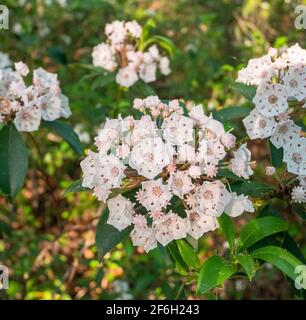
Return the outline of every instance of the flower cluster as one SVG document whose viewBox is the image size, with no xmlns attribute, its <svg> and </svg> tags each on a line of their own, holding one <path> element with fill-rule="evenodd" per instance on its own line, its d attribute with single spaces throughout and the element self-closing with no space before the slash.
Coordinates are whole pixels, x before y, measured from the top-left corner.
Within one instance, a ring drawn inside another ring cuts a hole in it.
<svg viewBox="0 0 306 320">
<path fill-rule="evenodd" d="M 155 45 L 150 46 L 146 52 L 139 50 L 139 44 L 142 33 L 142 27 L 135 21 L 115 21 L 109 24 L 106 24 L 105 33 L 107 40 L 98 45 L 94 48 L 92 53 L 93 63 L 94 66 L 100 67 L 110 72 L 117 72 L 116 77 L 116 82 L 123 87 L 130 87 L 140 79 L 147 83 L 154 82 L 156 79 L 157 70 L 159 69 L 162 75 L 166 75 L 170 74 L 169 60 L 167 56 L 161 56 L 157 46 Z"/>
<path fill-rule="evenodd" d="M 229 216 L 236 217 L 245 211 L 254 212 L 251 201 L 246 196 L 229 191 L 225 184 L 226 178 L 217 179 L 217 173 L 220 168 L 230 169 L 238 176 L 248 178 L 252 173 L 250 166 L 250 153 L 245 144 L 237 148 L 235 136 L 224 129 L 222 123 L 204 114 L 202 105 L 195 105 L 184 109 L 178 100 L 162 101 L 156 96 L 151 96 L 144 99 L 134 99 L 134 108 L 142 112 L 143 116 L 138 120 L 131 116 L 115 119 L 108 119 L 95 140 L 98 152 L 89 151 L 88 155 L 81 163 L 83 174 L 83 186 L 93 189 L 95 196 L 101 201 L 107 202 L 109 215 L 107 223 L 121 231 L 133 224 L 131 236 L 134 245 L 143 247 L 147 251 L 156 247 L 158 242 L 165 247 L 172 240 L 185 238 L 188 234 L 196 239 L 200 238 L 204 233 L 214 230 L 218 227 L 217 218 L 225 211 Z"/>
<path fill-rule="evenodd" d="M 259 139 L 269 138 L 272 144 L 277 148 L 284 147 L 284 155 L 283 159 L 287 164 L 287 171 L 298 176 L 300 180 L 300 186 L 293 189 L 292 194 L 293 201 L 298 202 L 306 202 L 306 138 L 302 136 L 302 128 L 294 123 L 294 118 L 303 112 L 303 110 L 306 106 L 306 50 L 302 49 L 297 43 L 295 45 L 280 53 L 272 47 L 267 54 L 259 58 L 251 59 L 248 63 L 247 67 L 239 71 L 237 81 L 243 83 L 257 86 L 256 93 L 253 99 L 255 107 L 247 117 L 243 121 L 249 137 L 252 139 L 261 138 Z"/>
<path fill-rule="evenodd" d="M 68 118 L 71 114 L 67 97 L 62 94 L 59 82 L 56 74 L 50 73 L 43 69 L 39 68 L 34 70 L 32 84 L 28 87 L 24 79 L 29 75 L 29 69 L 27 65 L 22 62 L 19 62 L 14 64 L 14 69 L 10 68 L 6 63 L 5 67 L 0 68 L 0 123 L 13 121 L 18 131 L 26 131 L 30 132 L 38 129 L 42 119 L 48 121 L 52 121 L 62 117 Z M 0 64 L 4 67 L 4 62 Z"/>
</svg>

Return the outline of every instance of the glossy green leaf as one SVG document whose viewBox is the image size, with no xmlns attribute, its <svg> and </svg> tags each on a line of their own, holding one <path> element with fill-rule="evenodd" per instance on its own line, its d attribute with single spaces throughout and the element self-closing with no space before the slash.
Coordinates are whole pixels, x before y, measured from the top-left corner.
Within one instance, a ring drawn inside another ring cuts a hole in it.
<svg viewBox="0 0 306 320">
<path fill-rule="evenodd" d="M 283 148 L 277 148 L 269 141 L 270 154 L 271 160 L 272 165 L 277 168 L 281 168 L 283 165 Z"/>
<path fill-rule="evenodd" d="M 236 106 L 232 107 L 224 108 L 218 111 L 213 112 L 213 115 L 214 119 L 215 119 L 222 122 L 232 120 L 240 119 L 245 117 L 250 113 L 251 109 L 246 107 L 239 106 Z"/>
<path fill-rule="evenodd" d="M 236 265 L 230 262 L 219 256 L 214 255 L 208 258 L 204 263 L 200 271 L 197 284 L 197 292 L 202 294 L 206 293 L 210 290 L 220 285 L 229 278 L 235 273 L 237 268 Z"/>
<path fill-rule="evenodd" d="M 306 220 L 306 208 L 305 204 L 300 204 L 294 203 L 296 204 L 292 204 L 291 207 L 294 213 L 298 214 L 303 220 Z"/>
<path fill-rule="evenodd" d="M 287 230 L 288 226 L 286 221 L 277 217 L 271 216 L 266 217 L 258 218 L 251 221 L 242 229 L 240 234 L 242 246 L 241 248 L 248 248 L 258 241 L 268 236 Z"/>
<path fill-rule="evenodd" d="M 233 87 L 234 89 L 248 100 L 249 100 L 251 103 L 256 93 L 256 87 L 254 86 L 248 85 L 241 83 L 235 83 L 235 85 Z"/>
<path fill-rule="evenodd" d="M 65 193 L 71 193 L 76 192 L 89 191 L 90 189 L 86 187 L 83 187 L 82 185 L 82 181 L 80 180 L 78 180 L 76 181 L 69 186 L 65 191 Z"/>
<path fill-rule="evenodd" d="M 54 121 L 42 121 L 42 126 L 62 137 L 78 155 L 84 155 L 84 149 L 81 143 L 77 134 L 76 134 L 71 126 L 61 121 L 56 120 Z"/>
<path fill-rule="evenodd" d="M 259 197 L 273 193 L 275 191 L 274 187 L 265 183 L 260 182 L 256 181 L 245 181 L 243 182 L 236 182 L 232 184 L 231 183 L 231 187 L 232 191 L 237 192 L 237 194 L 244 194 L 253 197 Z"/>
<path fill-rule="evenodd" d="M 244 179 L 240 177 L 239 177 L 233 173 L 233 172 L 228 169 L 219 169 L 217 174 L 217 178 L 223 178 L 223 177 L 228 179 L 232 181 L 230 182 L 244 181 Z"/>
<path fill-rule="evenodd" d="M 230 247 L 231 253 L 233 253 L 235 248 L 235 235 L 234 228 L 232 220 L 227 214 L 223 213 L 218 219 L 218 221 L 220 225 L 222 230 L 225 235 Z"/>
<path fill-rule="evenodd" d="M 1 129 L 0 134 L 0 189 L 2 193 L 13 198 L 14 198 L 22 187 L 24 182 L 28 167 L 28 156 L 27 149 L 19 133 L 13 124 L 8 124 Z"/>
<path fill-rule="evenodd" d="M 295 280 L 297 276 L 295 272 L 295 268 L 300 265 L 304 264 L 298 259 L 286 250 L 282 248 L 274 246 L 268 246 L 257 249 L 251 253 L 251 257 L 263 260 L 272 264 L 279 269 L 293 280 Z"/>
<path fill-rule="evenodd" d="M 200 262 L 196 253 L 193 249 L 186 241 L 181 239 L 176 241 L 177 243 L 178 249 L 185 263 L 190 267 L 194 269 L 199 269 L 200 267 Z"/>
<path fill-rule="evenodd" d="M 237 260 L 239 263 L 243 268 L 248 276 L 249 280 L 251 280 L 255 274 L 256 270 L 256 267 L 255 262 L 252 256 L 245 252 L 243 253 L 241 253 L 236 256 Z"/>
<path fill-rule="evenodd" d="M 107 224 L 109 213 L 108 209 L 105 209 L 99 220 L 97 227 L 96 236 L 96 244 L 98 252 L 99 258 L 103 258 L 106 254 L 129 235 L 132 229 L 132 226 L 130 226 L 125 229 L 121 231 L 117 230 L 116 228 L 111 225 Z"/>
</svg>

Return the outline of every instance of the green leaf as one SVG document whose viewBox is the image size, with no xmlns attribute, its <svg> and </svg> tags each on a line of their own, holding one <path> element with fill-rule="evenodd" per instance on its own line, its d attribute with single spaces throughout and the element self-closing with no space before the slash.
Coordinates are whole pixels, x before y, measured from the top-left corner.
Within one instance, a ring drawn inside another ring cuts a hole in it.
<svg viewBox="0 0 306 320">
<path fill-rule="evenodd" d="M 244 248 L 248 248 L 258 241 L 268 236 L 287 230 L 288 226 L 286 221 L 277 217 L 271 216 L 259 218 L 253 220 L 246 225 L 241 231 L 241 238 L 242 246 L 240 249 Z"/>
<path fill-rule="evenodd" d="M 22 187 L 24 182 L 28 167 L 28 156 L 27 149 L 19 133 L 13 124 L 8 124 L 1 129 L 0 134 L 0 190 L 6 195 L 14 198 Z"/>
<path fill-rule="evenodd" d="M 82 145 L 77 134 L 74 131 L 71 126 L 61 121 L 56 120 L 54 121 L 42 121 L 42 126 L 51 131 L 52 131 L 63 138 L 78 155 L 84 155 L 84 150 Z"/>
<path fill-rule="evenodd" d="M 244 181 L 244 179 L 240 177 L 239 177 L 236 175 L 231 171 L 227 169 L 219 169 L 217 175 L 218 178 L 222 178 L 224 177 L 233 181 L 234 182 L 240 181 Z"/>
<path fill-rule="evenodd" d="M 54 46 L 52 47 L 48 47 L 46 51 L 48 56 L 52 59 L 58 63 L 66 65 L 68 62 L 67 56 L 63 49 L 59 46 Z"/>
<path fill-rule="evenodd" d="M 144 50 L 147 47 L 152 44 L 156 44 L 160 47 L 167 51 L 170 56 L 173 56 L 175 50 L 175 46 L 173 42 L 169 39 L 165 37 L 157 35 L 150 37 L 143 45 Z"/>
<path fill-rule="evenodd" d="M 256 270 L 256 267 L 254 259 L 253 260 L 252 256 L 245 252 L 246 253 L 241 253 L 236 256 L 237 259 L 239 263 L 244 269 L 246 273 L 248 276 L 249 280 L 251 280 L 255 274 Z"/>
<path fill-rule="evenodd" d="M 9 236 L 11 236 L 12 230 L 11 226 L 5 222 L 0 220 L 0 235 L 4 236 L 3 235 L 5 234 Z"/>
<path fill-rule="evenodd" d="M 177 243 L 178 249 L 185 263 L 190 267 L 194 269 L 199 269 L 201 265 L 197 255 L 191 246 L 184 240 L 178 240 L 176 241 Z"/>
<path fill-rule="evenodd" d="M 254 181 L 245 181 L 241 182 L 236 182 L 232 184 L 231 183 L 231 187 L 232 191 L 237 193 L 238 194 L 244 194 L 253 197 L 259 197 L 270 194 L 275 191 L 275 187 L 271 185 L 269 185 L 265 183 Z"/>
<path fill-rule="evenodd" d="M 121 231 L 117 230 L 116 228 L 111 225 L 107 224 L 109 213 L 108 209 L 105 209 L 100 218 L 97 226 L 96 237 L 96 243 L 98 254 L 101 260 L 105 255 L 107 253 L 119 243 L 127 237 L 130 233 L 132 229 L 132 226 L 130 226 L 125 229 Z"/>
<path fill-rule="evenodd" d="M 277 168 L 281 168 L 283 165 L 283 148 L 281 148 L 277 149 L 271 142 L 270 140 L 269 142 L 270 153 L 271 161 L 272 165 Z"/>
<path fill-rule="evenodd" d="M 294 213 L 298 214 L 303 220 L 306 220 L 306 210 L 305 205 L 301 204 L 293 204 L 291 205 L 291 209 L 292 209 Z"/>
<path fill-rule="evenodd" d="M 82 181 L 80 180 L 78 180 L 74 182 L 65 190 L 65 193 L 71 193 L 76 192 L 89 191 L 90 189 L 91 188 L 83 187 L 82 185 Z"/>
<path fill-rule="evenodd" d="M 272 264 L 279 269 L 293 280 L 295 280 L 297 276 L 295 272 L 295 268 L 300 265 L 303 265 L 303 263 L 286 250 L 279 247 L 273 246 L 267 246 L 255 250 L 251 253 L 251 257 L 263 260 Z"/>
<path fill-rule="evenodd" d="M 213 288 L 222 284 L 225 280 L 229 278 L 235 273 L 237 268 L 236 265 L 230 262 L 219 256 L 214 255 L 208 258 L 203 265 L 200 271 L 198 279 L 197 288 L 197 292 L 204 294 Z"/>
<path fill-rule="evenodd" d="M 93 90 L 95 89 L 104 87 L 112 83 L 115 83 L 115 74 L 113 73 L 106 73 L 108 74 L 98 76 L 94 81 L 93 81 L 91 86 Z"/>
<path fill-rule="evenodd" d="M 188 267 L 184 260 L 183 259 L 180 253 L 176 242 L 174 241 L 173 241 L 167 245 L 167 249 L 170 255 L 170 257 L 175 265 L 176 270 L 182 275 L 187 275 L 188 273 Z"/>
<path fill-rule="evenodd" d="M 246 107 L 239 106 L 236 106 L 232 107 L 224 108 L 218 111 L 214 111 L 213 114 L 214 119 L 218 120 L 222 122 L 232 120 L 243 118 L 247 116 L 250 113 L 251 109 Z"/>
<path fill-rule="evenodd" d="M 156 28 L 156 24 L 154 20 L 152 18 L 148 20 L 144 26 L 143 25 L 141 37 L 139 45 L 139 50 L 142 51 L 145 49 L 144 45 L 148 38 L 152 29 Z"/>
<path fill-rule="evenodd" d="M 235 83 L 233 87 L 234 89 L 248 100 L 249 100 L 251 103 L 256 93 L 256 87 L 254 86 L 244 84 L 240 83 Z"/>
<path fill-rule="evenodd" d="M 235 249 L 235 235 L 234 228 L 232 220 L 227 214 L 223 213 L 218 219 L 218 221 L 224 234 L 225 234 L 227 240 L 229 244 L 231 253 L 233 253 Z"/>
</svg>

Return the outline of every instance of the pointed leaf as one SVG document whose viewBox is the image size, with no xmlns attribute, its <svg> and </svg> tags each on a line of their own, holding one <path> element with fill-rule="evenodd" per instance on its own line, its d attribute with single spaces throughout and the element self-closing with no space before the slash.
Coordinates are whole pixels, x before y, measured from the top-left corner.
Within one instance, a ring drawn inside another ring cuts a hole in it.
<svg viewBox="0 0 306 320">
<path fill-rule="evenodd" d="M 0 190 L 6 195 L 14 198 L 22 187 L 24 182 L 28 167 L 28 158 L 27 149 L 19 133 L 13 124 L 8 124 L 1 129 L 0 134 Z"/>
</svg>

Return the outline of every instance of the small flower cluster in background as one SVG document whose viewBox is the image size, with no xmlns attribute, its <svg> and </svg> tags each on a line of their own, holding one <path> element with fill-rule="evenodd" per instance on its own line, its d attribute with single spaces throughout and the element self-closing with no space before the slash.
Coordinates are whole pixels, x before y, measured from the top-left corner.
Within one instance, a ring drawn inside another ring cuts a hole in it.
<svg viewBox="0 0 306 320">
<path fill-rule="evenodd" d="M 68 118 L 71 114 L 69 106 L 68 98 L 62 94 L 59 81 L 56 74 L 50 73 L 41 68 L 35 69 L 33 73 L 32 85 L 28 86 L 25 80 L 28 76 L 30 71 L 27 65 L 22 62 L 14 63 L 14 70 L 10 66 L 12 63 L 5 54 L 0 54 L 0 123 L 7 123 L 13 121 L 18 131 L 25 131 L 29 132 L 38 130 L 42 119 L 48 121 L 53 121 L 61 117 Z"/>
<path fill-rule="evenodd" d="M 155 45 L 150 46 L 146 51 L 139 50 L 139 44 L 142 34 L 142 27 L 135 21 L 115 21 L 106 25 L 105 29 L 106 41 L 94 47 L 92 54 L 94 66 L 102 68 L 110 72 L 117 72 L 116 77 L 116 82 L 123 87 L 130 87 L 140 79 L 147 83 L 156 81 L 158 68 L 163 76 L 170 74 L 169 59 L 167 56 L 161 56 L 158 47 Z"/>
<path fill-rule="evenodd" d="M 98 152 L 89 151 L 88 155 L 81 163 L 83 174 L 82 186 L 93 189 L 95 195 L 99 200 L 107 203 L 109 214 L 107 223 L 121 231 L 133 224 L 131 238 L 134 245 L 143 247 L 147 251 L 157 247 L 157 242 L 165 246 L 173 240 L 185 238 L 188 234 L 197 239 L 207 232 L 218 228 L 217 218 L 224 212 L 233 217 L 240 215 L 245 211 L 253 212 L 254 208 L 247 196 L 235 194 L 226 188 L 226 179 L 217 179 L 218 169 L 230 169 L 238 176 L 248 179 L 253 172 L 250 166 L 250 152 L 244 144 L 237 148 L 234 134 L 226 132 L 222 123 L 204 114 L 202 105 L 191 105 L 188 111 L 178 100 L 162 101 L 156 96 L 150 96 L 145 99 L 134 99 L 134 108 L 144 114 L 138 121 L 131 116 L 115 119 L 108 119 L 95 140 Z M 184 213 L 176 212 L 176 204 L 181 204 Z M 127 195 L 132 190 L 136 191 L 134 195 Z"/>
<path fill-rule="evenodd" d="M 256 107 L 243 121 L 249 137 L 252 139 L 261 138 L 259 139 L 269 138 L 272 144 L 277 148 L 284 147 L 284 155 L 283 159 L 287 164 L 287 168 L 288 172 L 297 175 L 301 184 L 292 189 L 292 201 L 301 203 L 306 201 L 306 138 L 303 137 L 302 128 L 295 123 L 295 119 L 299 119 L 303 112 L 305 115 L 306 99 L 306 50 L 302 49 L 297 43 L 283 52 L 279 52 L 272 47 L 267 54 L 259 58 L 251 59 L 248 63 L 247 67 L 239 71 L 237 81 L 249 85 L 255 85 L 257 88 L 253 101 Z M 271 173 L 270 169 L 267 173 Z"/>
</svg>

